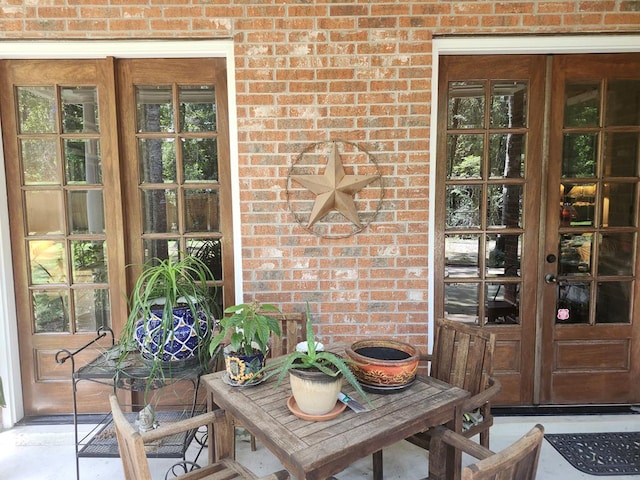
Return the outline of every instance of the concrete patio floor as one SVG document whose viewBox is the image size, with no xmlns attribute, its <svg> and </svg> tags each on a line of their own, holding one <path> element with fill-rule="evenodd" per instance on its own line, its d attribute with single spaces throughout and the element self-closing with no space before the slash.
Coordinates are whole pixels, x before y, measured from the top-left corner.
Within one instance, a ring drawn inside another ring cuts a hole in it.
<svg viewBox="0 0 640 480">
<path fill-rule="evenodd" d="M 49 425 L 45 426 L 18 426 L 0 433 L 0 480 L 42 480 L 71 480 L 76 479 L 73 425 Z M 537 423 L 543 424 L 547 433 L 563 433 L 625 431 L 640 431 L 640 415 L 628 414 L 606 415 L 542 416 L 497 416 L 491 435 L 491 449 L 497 451 L 514 441 Z M 384 450 L 385 479 L 410 480 L 423 479 L 426 475 L 428 454 L 405 441 Z M 554 480 L 593 479 L 597 478 L 576 470 L 560 456 L 546 440 L 543 445 L 537 480 Z M 279 462 L 259 443 L 257 452 L 250 452 L 248 437 L 241 435 L 238 444 L 238 460 L 260 476 L 282 468 Z M 80 478 L 89 480 L 98 479 L 123 479 L 123 474 L 120 459 L 96 458 L 80 458 Z M 371 458 L 367 457 L 358 461 L 334 477 L 340 480 L 363 480 L 372 478 Z M 163 479 L 167 469 L 176 460 L 168 459 L 151 459 L 154 478 Z M 608 480 L 630 479 L 634 476 L 607 476 Z M 88 432 L 92 425 L 79 425 L 80 432 Z"/>
</svg>

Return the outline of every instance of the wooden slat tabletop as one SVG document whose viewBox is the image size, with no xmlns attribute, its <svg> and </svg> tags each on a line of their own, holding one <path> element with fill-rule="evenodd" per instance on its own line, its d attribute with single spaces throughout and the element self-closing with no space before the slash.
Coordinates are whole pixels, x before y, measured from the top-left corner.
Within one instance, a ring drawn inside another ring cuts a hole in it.
<svg viewBox="0 0 640 480">
<path fill-rule="evenodd" d="M 253 387 L 231 387 L 222 380 L 223 371 L 201 377 L 215 404 L 224 409 L 277 456 L 287 470 L 298 480 L 321 480 L 341 471 L 355 461 L 432 426 L 453 423 L 456 415 L 460 416 L 459 406 L 469 394 L 465 391 L 429 377 L 417 379 L 411 387 L 401 392 L 392 394 L 368 394 L 374 409 L 368 412 L 356 413 L 348 408 L 332 421 L 312 422 L 299 419 L 290 412 L 286 403 L 291 393 L 287 380 L 275 388 L 276 380 L 272 379 Z M 343 390 L 359 401 L 366 403 L 346 384 Z M 427 471 L 427 466 L 425 461 L 425 476 Z"/>
</svg>

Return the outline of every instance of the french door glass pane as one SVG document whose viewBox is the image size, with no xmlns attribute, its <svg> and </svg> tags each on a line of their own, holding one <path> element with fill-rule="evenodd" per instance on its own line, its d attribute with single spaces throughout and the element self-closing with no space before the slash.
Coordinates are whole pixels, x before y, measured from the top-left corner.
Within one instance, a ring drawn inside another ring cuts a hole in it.
<svg viewBox="0 0 640 480">
<path fill-rule="evenodd" d="M 446 318 L 460 318 L 467 321 L 471 318 L 478 318 L 479 293 L 480 283 L 446 283 L 444 291 L 444 309 Z"/>
<path fill-rule="evenodd" d="M 590 283 L 584 282 L 564 282 L 558 286 L 557 314 L 556 323 L 589 324 L 589 313 L 591 298 Z"/>
<path fill-rule="evenodd" d="M 176 189 L 164 189 L 160 190 L 146 190 L 142 192 L 143 233 L 165 233 L 178 231 L 178 224 L 177 193 Z"/>
<path fill-rule="evenodd" d="M 65 244 L 61 241 L 43 240 L 33 240 L 28 242 L 29 254 L 29 263 L 31 275 L 31 285 L 61 284 L 66 283 L 68 278 L 66 266 L 67 265 Z"/>
<path fill-rule="evenodd" d="M 563 204 L 560 208 L 560 214 L 561 226 L 590 226 L 594 225 L 595 217 L 595 207 L 597 195 L 597 184 L 593 183 L 561 183 L 561 195 L 563 199 Z"/>
<path fill-rule="evenodd" d="M 519 283 L 485 283 L 486 290 L 485 297 L 487 298 L 486 307 L 486 318 L 488 323 L 493 324 L 516 324 L 520 323 L 519 308 Z"/>
<path fill-rule="evenodd" d="M 515 277 L 520 275 L 520 263 L 522 247 L 522 235 L 516 234 L 490 234 L 486 236 L 486 255 L 485 260 L 487 277 L 496 276 Z"/>
<path fill-rule="evenodd" d="M 592 272 L 591 266 L 593 233 L 588 232 L 578 233 L 564 234 L 560 235 L 560 249 L 558 257 L 558 273 L 561 275 L 586 275 Z"/>
<path fill-rule="evenodd" d="M 72 266 L 73 283 L 108 283 L 108 277 L 106 247 L 106 242 L 97 240 L 88 241 L 71 241 L 71 249 L 73 257 Z"/>
<path fill-rule="evenodd" d="M 596 323 L 630 323 L 630 304 L 632 285 L 631 281 L 604 281 L 598 283 L 597 288 L 596 311 Z"/>
<path fill-rule="evenodd" d="M 25 211 L 27 230 L 29 235 L 42 235 L 51 234 L 58 235 L 65 232 L 65 219 L 62 201 L 62 192 L 59 190 L 40 190 L 38 191 L 25 191 L 24 195 L 25 199 Z"/>
<path fill-rule="evenodd" d="M 526 127 L 527 123 L 527 96 L 528 86 L 527 82 L 521 81 L 498 81 L 492 83 L 491 110 L 490 124 L 492 128 L 503 128 Z"/>
<path fill-rule="evenodd" d="M 183 175 L 185 182 L 213 182 L 218 183 L 218 175 L 219 171 L 218 166 L 217 138 L 202 138 L 196 139 L 192 138 L 182 139 L 182 151 L 184 170 Z"/>
<path fill-rule="evenodd" d="M 61 172 L 59 158 L 57 154 L 57 145 L 54 140 L 40 139 L 31 139 L 21 139 L 21 151 L 23 175 L 23 180 L 25 185 L 57 185 L 61 184 Z"/>
<path fill-rule="evenodd" d="M 75 330 L 79 332 L 95 332 L 101 327 L 110 327 L 110 306 L 108 289 L 77 289 L 72 293 L 74 294 L 75 326 Z"/>
<path fill-rule="evenodd" d="M 34 316 L 34 333 L 67 333 L 70 331 L 69 312 L 69 294 L 67 290 L 59 289 L 54 290 L 38 291 L 32 291 L 32 305 Z"/>
<path fill-rule="evenodd" d="M 199 85 L 195 86 L 182 86 L 178 88 L 181 128 L 181 132 L 211 132 L 216 131 L 216 114 L 215 91 L 213 85 Z"/>
<path fill-rule="evenodd" d="M 480 224 L 480 210 L 482 186 L 478 185 L 452 185 L 447 187 L 446 192 L 446 228 L 479 228 Z"/>
<path fill-rule="evenodd" d="M 606 126 L 640 126 L 640 80 L 613 80 L 608 83 L 607 92 Z"/>
<path fill-rule="evenodd" d="M 138 140 L 139 148 L 140 176 L 142 183 L 169 183 L 176 182 L 176 160 L 175 143 L 173 138 L 144 138 Z"/>
<path fill-rule="evenodd" d="M 71 234 L 100 234 L 105 232 L 105 225 L 103 195 L 102 190 L 76 190 L 68 192 L 69 227 Z"/>
<path fill-rule="evenodd" d="M 636 196 L 636 183 L 611 183 L 604 186 L 605 191 L 604 193 L 602 219 L 603 226 L 616 227 L 631 226 L 635 226 L 636 222 L 636 204 L 635 200 Z"/>
<path fill-rule="evenodd" d="M 525 134 L 513 134 L 502 133 L 498 134 L 491 134 L 489 141 L 489 174 L 490 178 L 522 178 L 524 174 L 525 150 L 526 152 L 525 138 Z"/>
<path fill-rule="evenodd" d="M 487 187 L 488 192 L 487 225 L 490 227 L 513 227 L 517 228 L 522 226 L 523 187 L 520 185 L 490 185 Z"/>
<path fill-rule="evenodd" d="M 600 114 L 600 83 L 584 82 L 568 82 L 565 87 L 564 127 L 595 127 L 599 126 Z"/>
<path fill-rule="evenodd" d="M 585 133 L 577 133 L 575 134 L 565 134 L 564 137 L 562 167 L 561 173 L 563 178 L 575 178 L 580 177 L 591 178 L 595 177 L 596 172 L 598 149 L 598 138 L 597 134 Z"/>
<path fill-rule="evenodd" d="M 459 277 L 477 277 L 479 274 L 479 261 L 480 235 L 462 235 L 450 234 L 445 236 L 445 256 L 446 262 L 445 271 L 445 275 L 452 278 Z"/>
<path fill-rule="evenodd" d="M 179 259 L 180 241 L 176 239 L 146 239 L 143 241 L 144 255 L 144 262 L 149 262 L 155 258 L 164 259 L 170 258 L 175 261 Z"/>
<path fill-rule="evenodd" d="M 448 114 L 448 128 L 452 129 L 473 128 L 484 128 L 485 106 L 485 84 L 481 82 L 449 82 L 449 89 Z"/>
<path fill-rule="evenodd" d="M 100 149 L 100 144 L 98 139 L 64 139 L 64 151 L 66 178 L 67 184 L 102 184 L 102 167 Z"/>
<path fill-rule="evenodd" d="M 222 245 L 220 240 L 203 238 L 204 239 L 187 239 L 187 252 L 204 262 L 213 274 L 214 279 L 219 281 L 223 280 L 222 257 Z"/>
<path fill-rule="evenodd" d="M 598 259 L 598 274 L 610 276 L 632 275 L 634 270 L 635 258 L 636 233 L 626 232 L 620 232 L 616 233 L 604 233 L 599 250 Z"/>
<path fill-rule="evenodd" d="M 60 90 L 63 116 L 62 117 L 63 133 L 99 132 L 99 126 L 98 101 L 96 87 L 62 87 Z"/>
<path fill-rule="evenodd" d="M 481 163 L 483 156 L 484 135 L 480 134 L 456 134 L 447 136 L 447 178 L 452 179 L 481 178 L 482 174 L 481 167 Z"/>
<path fill-rule="evenodd" d="M 607 132 L 604 137 L 603 155 L 604 173 L 604 177 L 634 177 L 638 175 L 638 165 L 640 162 L 640 135 L 636 132 Z"/>
<path fill-rule="evenodd" d="M 184 189 L 184 195 L 186 227 L 186 232 L 214 232 L 220 230 L 219 213 L 219 207 L 218 191 L 210 189 Z"/>
<path fill-rule="evenodd" d="M 138 86 L 136 89 L 137 125 L 138 132 L 174 132 L 175 128 L 174 113 L 173 114 L 172 86 Z"/>
<path fill-rule="evenodd" d="M 18 106 L 17 106 L 19 129 L 19 133 L 23 134 L 30 133 L 57 133 L 56 97 L 54 87 L 48 86 L 31 86 L 29 87 L 17 87 Z"/>
</svg>

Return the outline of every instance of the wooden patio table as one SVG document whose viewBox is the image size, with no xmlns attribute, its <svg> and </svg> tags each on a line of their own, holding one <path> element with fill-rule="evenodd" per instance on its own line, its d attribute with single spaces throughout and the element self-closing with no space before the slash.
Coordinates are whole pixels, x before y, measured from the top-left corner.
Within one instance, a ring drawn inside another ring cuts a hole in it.
<svg viewBox="0 0 640 480">
<path fill-rule="evenodd" d="M 279 459 L 285 468 L 298 480 L 322 480 L 345 469 L 356 460 L 367 456 L 432 426 L 445 425 L 459 433 L 462 428 L 462 413 L 459 406 L 470 394 L 466 391 L 429 377 L 420 377 L 406 390 L 390 394 L 368 394 L 374 408 L 368 412 L 356 413 L 348 408 L 334 419 L 320 422 L 305 421 L 294 416 L 287 407 L 287 400 L 292 395 L 287 379 L 277 388 L 275 377 L 253 387 L 232 387 L 223 380 L 224 371 L 202 376 L 201 381 L 207 388 L 209 408 L 221 407 L 241 425 L 252 434 Z M 446 471 L 442 478 L 432 480 L 460 479 L 461 452 L 449 449 L 447 453 Z M 227 432 L 217 432 L 217 438 L 229 443 L 222 448 L 233 454 L 235 437 L 233 424 L 229 423 Z M 354 390 L 346 384 L 342 390 L 351 395 Z M 331 348 L 335 352 L 344 351 L 344 346 Z M 213 449 L 209 449 L 209 456 L 213 458 Z M 364 403 L 355 393 L 354 398 Z"/>
</svg>

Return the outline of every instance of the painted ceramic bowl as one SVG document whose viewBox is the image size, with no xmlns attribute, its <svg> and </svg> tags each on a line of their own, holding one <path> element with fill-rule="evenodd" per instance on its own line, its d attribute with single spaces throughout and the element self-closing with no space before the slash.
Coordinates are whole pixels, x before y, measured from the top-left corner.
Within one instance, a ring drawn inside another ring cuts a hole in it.
<svg viewBox="0 0 640 480">
<path fill-rule="evenodd" d="M 401 387 L 411 383 L 415 378 L 421 353 L 410 344 L 390 339 L 367 339 L 358 341 L 345 349 L 346 356 L 358 364 L 350 366 L 359 382 L 363 384 L 378 387 Z"/>
</svg>

